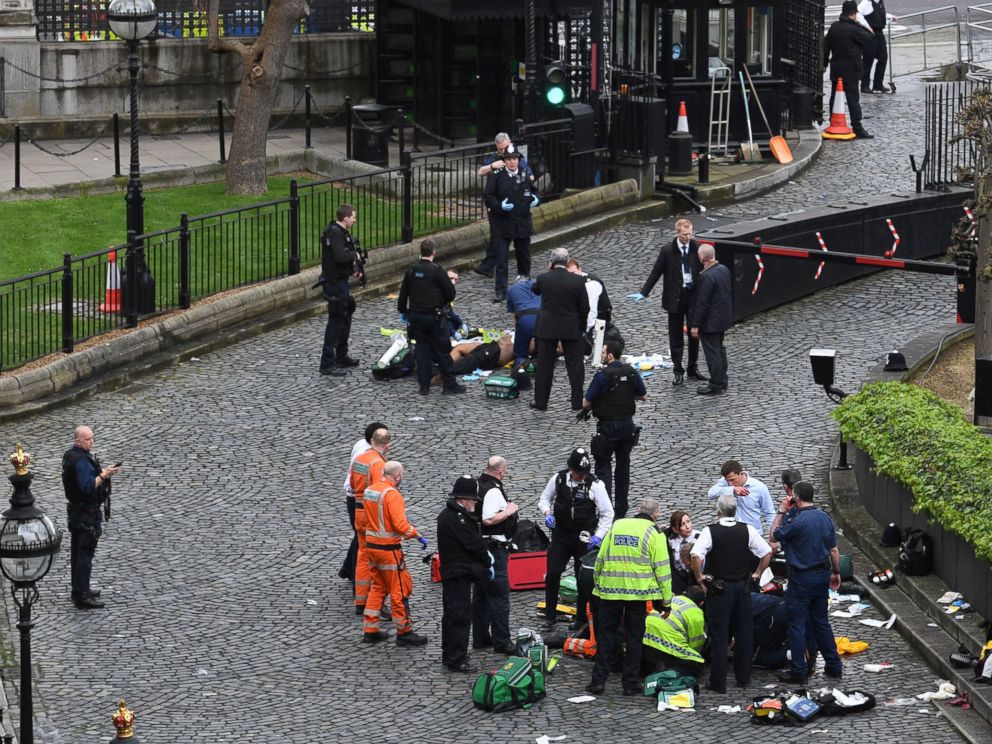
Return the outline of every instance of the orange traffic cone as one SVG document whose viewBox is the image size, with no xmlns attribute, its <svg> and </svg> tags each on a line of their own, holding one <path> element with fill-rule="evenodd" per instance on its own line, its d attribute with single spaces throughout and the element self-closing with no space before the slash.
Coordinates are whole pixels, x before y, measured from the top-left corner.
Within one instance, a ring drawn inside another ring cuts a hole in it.
<svg viewBox="0 0 992 744">
<path fill-rule="evenodd" d="M 687 118 L 686 106 L 684 101 L 680 101 L 680 105 L 676 131 L 689 133 Z"/>
<path fill-rule="evenodd" d="M 830 125 L 821 132 L 823 139 L 840 140 L 851 140 L 857 137 L 848 125 L 846 113 L 847 103 L 842 79 L 838 78 L 830 120 Z"/>
<path fill-rule="evenodd" d="M 105 313 L 115 313 L 120 312 L 121 278 L 116 259 L 116 251 L 111 251 L 108 255 L 108 259 L 106 279 L 105 298 L 104 302 L 98 306 L 98 311 Z"/>
</svg>

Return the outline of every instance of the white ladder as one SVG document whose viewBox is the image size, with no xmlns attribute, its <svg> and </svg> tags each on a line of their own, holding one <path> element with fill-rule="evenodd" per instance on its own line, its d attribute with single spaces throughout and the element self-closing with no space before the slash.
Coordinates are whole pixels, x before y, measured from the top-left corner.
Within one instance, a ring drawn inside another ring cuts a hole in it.
<svg viewBox="0 0 992 744">
<path fill-rule="evenodd" d="M 711 85 L 708 150 L 710 157 L 717 155 L 728 156 L 728 139 L 731 97 L 731 84 L 732 80 L 731 71 L 728 67 L 716 67 L 710 69 Z"/>
</svg>

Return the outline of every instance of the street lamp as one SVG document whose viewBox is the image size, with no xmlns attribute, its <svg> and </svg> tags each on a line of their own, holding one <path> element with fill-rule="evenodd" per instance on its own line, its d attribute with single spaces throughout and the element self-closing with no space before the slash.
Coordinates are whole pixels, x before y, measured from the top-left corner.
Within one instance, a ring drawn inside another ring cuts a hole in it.
<svg viewBox="0 0 992 744">
<path fill-rule="evenodd" d="M 142 184 L 140 180 L 138 114 L 138 73 L 140 69 L 137 49 L 139 42 L 153 32 L 157 23 L 157 10 L 153 0 L 111 0 L 107 12 L 108 22 L 113 33 L 126 41 L 129 49 L 128 66 L 130 77 L 130 168 L 126 195 L 127 215 L 127 231 L 139 235 L 144 233 Z"/>
<path fill-rule="evenodd" d="M 17 626 L 20 632 L 20 744 L 33 744 L 33 711 L 30 631 L 32 627 L 31 608 L 39 596 L 35 584 L 47 574 L 61 545 L 62 533 L 36 505 L 29 486 L 33 476 L 28 470 L 30 455 L 24 452 L 21 445 L 17 444 L 9 459 L 16 472 L 9 479 L 14 489 L 10 499 L 11 507 L 2 514 L 3 520 L 0 524 L 0 571 L 11 583 L 11 592 L 19 613 Z"/>
</svg>

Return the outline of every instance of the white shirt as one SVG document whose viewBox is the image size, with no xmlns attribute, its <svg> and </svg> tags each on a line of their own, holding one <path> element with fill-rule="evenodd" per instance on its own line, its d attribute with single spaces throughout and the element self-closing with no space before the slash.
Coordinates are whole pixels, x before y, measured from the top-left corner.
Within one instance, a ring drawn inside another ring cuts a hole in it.
<svg viewBox="0 0 992 744">
<path fill-rule="evenodd" d="M 598 309 L 599 299 L 603 290 L 602 282 L 589 280 L 588 274 L 583 272 L 578 275 L 585 279 L 585 286 L 588 297 L 590 310 L 587 317 L 586 330 L 592 330 L 598 317 Z"/>
<path fill-rule="evenodd" d="M 354 498 L 354 493 L 350 483 L 351 466 L 358 456 L 371 449 L 371 444 L 361 437 L 352 447 L 348 470 L 346 472 L 343 486 L 346 496 L 350 498 Z"/>
<path fill-rule="evenodd" d="M 688 257 L 689 244 L 683 244 L 677 240 L 675 240 L 681 255 L 679 260 L 683 262 L 683 271 L 682 269 L 683 277 L 683 285 L 686 286 L 693 284 L 693 281 L 691 271 L 691 264 L 689 270 L 686 270 L 685 265 L 685 261 Z"/>
<path fill-rule="evenodd" d="M 768 543 L 753 526 L 747 525 L 749 538 L 748 545 L 750 552 L 760 559 L 772 551 Z M 709 525 L 702 530 L 691 551 L 691 555 L 704 560 L 713 545 Z M 720 518 L 719 524 L 725 526 L 733 526 L 739 523 L 733 518 Z"/>
<path fill-rule="evenodd" d="M 858 24 L 874 32 L 866 18 L 873 13 L 873 6 L 870 0 L 861 0 L 858 5 L 858 12 L 855 19 Z"/>
<path fill-rule="evenodd" d="M 670 555 L 676 566 L 687 570 L 689 567 L 684 564 L 681 559 L 681 552 L 683 545 L 687 544 L 692 545 L 699 539 L 700 532 L 695 530 L 687 537 L 677 534 L 673 537 L 669 538 L 670 551 Z"/>
<path fill-rule="evenodd" d="M 589 495 L 596 503 L 599 516 L 596 530 L 594 534 L 602 539 L 610 529 L 614 516 L 614 509 L 604 484 L 601 480 L 596 479 L 589 490 Z M 551 478 L 542 493 L 539 502 L 542 513 L 546 516 L 552 514 L 558 474 L 556 472 Z M 570 489 L 582 483 L 573 481 L 569 472 L 565 478 L 565 486 Z"/>
<path fill-rule="evenodd" d="M 499 513 L 505 510 L 508 504 L 499 488 L 493 487 L 483 496 L 482 515 L 482 520 L 490 519 Z M 505 535 L 497 534 L 485 536 L 496 541 L 504 542 L 508 541 Z"/>
</svg>

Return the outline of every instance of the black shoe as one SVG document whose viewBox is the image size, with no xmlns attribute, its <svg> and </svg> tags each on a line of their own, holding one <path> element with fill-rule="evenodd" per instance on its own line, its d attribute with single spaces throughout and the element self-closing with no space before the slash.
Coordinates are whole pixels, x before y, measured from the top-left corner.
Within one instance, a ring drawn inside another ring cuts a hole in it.
<svg viewBox="0 0 992 744">
<path fill-rule="evenodd" d="M 873 92 L 871 88 L 864 84 L 860 86 L 860 91 L 861 93 L 870 94 Z"/>
<path fill-rule="evenodd" d="M 892 91 L 888 87 L 882 84 L 872 86 L 872 93 L 889 93 Z"/>
<path fill-rule="evenodd" d="M 705 689 L 718 694 L 726 694 L 726 687 L 717 687 L 713 685 L 708 681 L 705 686 Z"/>
<path fill-rule="evenodd" d="M 104 608 L 105 604 L 97 598 L 87 594 L 86 594 L 72 598 L 76 609 L 97 609 Z"/>
<path fill-rule="evenodd" d="M 543 411 L 541 412 L 547 411 L 547 406 L 541 406 L 535 403 L 536 402 L 531 402 L 529 405 L 530 408 L 539 411 Z"/>
<path fill-rule="evenodd" d="M 686 373 L 686 376 L 690 379 L 699 381 L 706 382 L 710 380 L 710 378 L 702 374 L 695 368 L 689 368 Z"/>
<path fill-rule="evenodd" d="M 602 694 L 605 690 L 605 683 L 590 682 L 585 688 L 586 691 L 593 694 Z"/>
<path fill-rule="evenodd" d="M 873 139 L 875 135 L 872 135 L 866 131 L 863 127 L 860 126 L 852 128 L 855 135 L 857 139 Z"/>
<path fill-rule="evenodd" d="M 798 673 L 790 669 L 782 671 L 778 675 L 778 681 L 789 684 L 805 684 L 807 677 Z"/>
<path fill-rule="evenodd" d="M 637 696 L 642 694 L 642 690 L 640 688 L 632 687 L 624 687 L 621 695 L 629 697 L 632 696 Z"/>
<path fill-rule="evenodd" d="M 493 647 L 494 652 L 510 656 L 516 655 L 516 648 L 511 642 L 506 644 L 500 644 Z"/>
<path fill-rule="evenodd" d="M 493 277 L 493 269 L 490 268 L 483 264 L 480 264 L 472 269 L 476 273 L 489 278 Z"/>
<path fill-rule="evenodd" d="M 712 386 L 707 384 L 702 386 L 698 387 L 696 392 L 700 395 L 716 395 L 724 393 L 721 388 Z"/>
<path fill-rule="evenodd" d="M 318 370 L 320 374 L 326 376 L 341 377 L 347 375 L 342 369 L 335 367 L 322 367 Z"/>
<path fill-rule="evenodd" d="M 421 387 L 418 391 L 420 395 L 424 396 L 429 395 L 430 391 L 430 387 Z"/>
<path fill-rule="evenodd" d="M 360 365 L 360 361 L 354 358 L 346 356 L 345 357 L 337 359 L 335 363 L 337 367 L 345 368 L 356 367 Z"/>
<path fill-rule="evenodd" d="M 368 632 L 363 633 L 362 642 L 368 644 L 375 644 L 387 640 L 387 635 L 380 631 L 370 633 Z"/>
<path fill-rule="evenodd" d="M 676 372 L 673 379 L 672 384 L 674 386 L 679 386 L 684 384 L 684 373 L 680 372 Z"/>
<path fill-rule="evenodd" d="M 413 632 L 396 636 L 396 645 L 402 647 L 417 647 L 426 645 L 428 642 L 428 637 Z"/>
<path fill-rule="evenodd" d="M 458 664 L 445 664 L 446 668 L 452 672 L 463 673 L 473 673 L 479 670 L 466 660 Z"/>
<path fill-rule="evenodd" d="M 506 302 L 506 296 L 501 294 L 497 294 L 493 297 L 492 301 L 494 304 Z"/>
<path fill-rule="evenodd" d="M 841 679 L 843 675 L 843 669 L 838 669 L 836 670 L 825 670 L 824 672 L 825 676 L 835 679 Z"/>
<path fill-rule="evenodd" d="M 88 595 L 95 598 L 99 598 L 101 595 L 101 591 L 99 590 L 95 590 L 91 589 L 90 591 L 89 589 Z"/>
<path fill-rule="evenodd" d="M 461 394 L 467 392 L 467 387 L 461 384 L 455 383 L 455 384 L 443 387 L 442 394 Z"/>
</svg>

